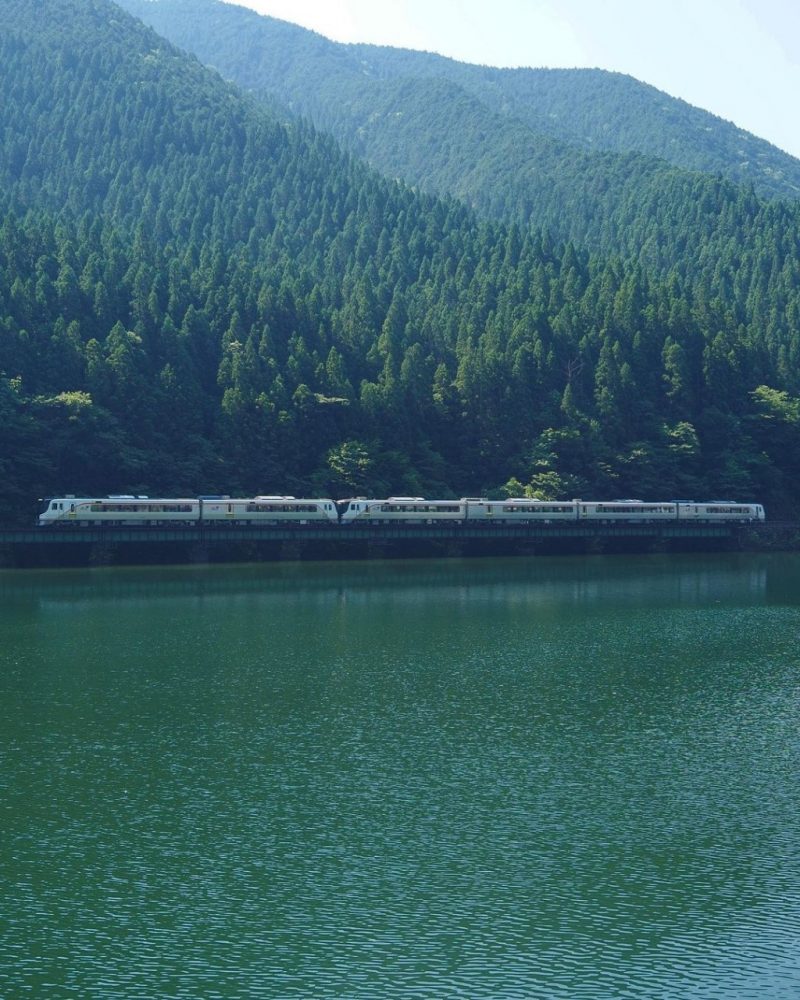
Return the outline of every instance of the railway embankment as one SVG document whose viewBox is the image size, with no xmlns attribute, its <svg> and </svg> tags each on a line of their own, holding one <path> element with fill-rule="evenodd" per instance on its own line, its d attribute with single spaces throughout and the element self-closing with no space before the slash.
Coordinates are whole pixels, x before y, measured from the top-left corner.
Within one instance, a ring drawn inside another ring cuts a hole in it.
<svg viewBox="0 0 800 1000">
<path fill-rule="evenodd" d="M 791 521 L 767 522 L 752 525 L 656 523 L 650 524 L 595 524 L 579 523 L 512 525 L 489 524 L 384 525 L 251 527 L 246 526 L 150 528 L 134 527 L 52 527 L 0 531 L 0 567 L 13 568 L 280 561 L 503 556 L 515 555 L 602 554 L 642 552 L 726 551 L 800 551 L 800 523 Z"/>
<path fill-rule="evenodd" d="M 750 525 L 743 529 L 740 538 L 741 548 L 748 551 L 800 551 L 800 522 L 789 520 L 783 521 L 767 521 L 757 524 Z"/>
</svg>

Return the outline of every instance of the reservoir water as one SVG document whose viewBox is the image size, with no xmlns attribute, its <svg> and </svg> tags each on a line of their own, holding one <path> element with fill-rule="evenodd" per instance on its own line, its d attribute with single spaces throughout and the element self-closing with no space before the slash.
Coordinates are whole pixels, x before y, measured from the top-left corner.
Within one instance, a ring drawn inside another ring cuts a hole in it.
<svg viewBox="0 0 800 1000">
<path fill-rule="evenodd" d="M 800 985 L 800 556 L 703 555 L 176 568 L 4 574 L 0 576 L 0 996 L 235 998 L 795 998 Z"/>
</svg>

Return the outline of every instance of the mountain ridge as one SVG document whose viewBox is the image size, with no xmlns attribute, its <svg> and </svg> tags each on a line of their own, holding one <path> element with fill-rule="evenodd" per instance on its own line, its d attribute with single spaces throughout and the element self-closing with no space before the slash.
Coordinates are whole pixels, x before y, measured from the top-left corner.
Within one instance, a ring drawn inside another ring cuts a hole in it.
<svg viewBox="0 0 800 1000">
<path fill-rule="evenodd" d="M 594 69 L 504 69 L 472 65 L 435 54 L 380 46 L 337 43 L 311 31 L 217 0 L 121 0 L 123 6 L 248 90 L 270 92 L 328 131 L 356 129 L 370 118 L 367 110 L 358 121 L 343 121 L 339 87 L 345 87 L 344 97 L 368 76 L 381 83 L 402 78 L 445 79 L 473 95 L 492 113 L 514 120 L 537 135 L 557 139 L 584 150 L 642 154 L 657 157 L 682 168 L 725 176 L 737 183 L 752 183 L 763 196 L 796 198 L 800 191 L 800 162 L 773 145 L 720 118 L 623 74 Z M 359 99 L 364 103 L 364 86 Z"/>
</svg>

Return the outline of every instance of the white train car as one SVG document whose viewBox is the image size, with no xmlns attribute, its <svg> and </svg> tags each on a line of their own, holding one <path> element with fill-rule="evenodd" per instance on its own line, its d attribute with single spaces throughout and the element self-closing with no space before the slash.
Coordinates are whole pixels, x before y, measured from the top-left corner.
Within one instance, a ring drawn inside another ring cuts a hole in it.
<svg viewBox="0 0 800 1000">
<path fill-rule="evenodd" d="M 118 525 L 140 524 L 148 526 L 167 523 L 185 523 L 192 524 L 199 519 L 200 500 L 189 498 L 153 498 L 129 495 L 121 495 L 102 498 L 82 498 L 71 496 L 51 499 L 46 509 L 39 516 L 39 525 L 70 524 L 81 526 L 91 526 L 99 524 Z"/>
<path fill-rule="evenodd" d="M 213 525 L 236 523 L 271 525 L 293 523 L 304 525 L 309 523 L 324 522 L 338 523 L 338 515 L 335 503 L 330 499 L 318 499 L 296 498 L 292 496 L 258 496 L 251 498 L 237 498 L 223 497 L 201 498 L 200 517 L 204 524 Z"/>
<path fill-rule="evenodd" d="M 390 497 L 385 499 L 358 498 L 340 501 L 340 521 L 342 525 L 357 523 L 390 523 L 403 522 L 432 523 L 440 521 L 464 521 L 466 514 L 466 500 L 429 500 L 419 497 Z"/>
<path fill-rule="evenodd" d="M 465 499 L 467 520 L 498 521 L 505 523 L 527 523 L 532 522 L 549 523 L 553 521 L 576 520 L 578 501 L 545 501 L 528 498 L 511 498 L 503 500 L 489 500 L 483 499 Z"/>
<path fill-rule="evenodd" d="M 732 521 L 747 522 L 765 519 L 763 505 L 726 502 L 646 501 L 629 499 L 606 501 L 544 501 L 525 498 L 511 498 L 503 500 L 489 500 L 485 498 L 463 498 L 459 500 L 429 500 L 418 497 L 391 497 L 386 499 L 355 498 L 339 502 L 340 524 L 363 523 L 434 523 L 440 521 L 522 523 L 545 523 L 569 521 L 640 524 L 680 520 L 687 521 Z"/>
<path fill-rule="evenodd" d="M 754 503 L 740 503 L 728 501 L 713 501 L 707 502 L 679 501 L 677 504 L 679 521 L 732 521 L 749 522 L 762 521 L 766 518 L 763 505 Z"/>
<path fill-rule="evenodd" d="M 84 527 L 101 524 L 120 526 L 142 525 L 146 526 L 186 524 L 192 526 L 202 523 L 212 526 L 225 523 L 258 524 L 309 523 L 313 522 L 338 523 L 337 507 L 331 499 L 304 499 L 286 496 L 258 496 L 250 498 L 233 498 L 225 496 L 192 498 L 153 498 L 129 495 L 100 498 L 82 498 L 71 496 L 51 499 L 39 518 L 39 525 L 70 524 Z"/>
<path fill-rule="evenodd" d="M 678 515 L 676 502 L 646 502 L 638 500 L 615 500 L 613 501 L 576 501 L 578 520 L 584 520 L 602 522 L 614 522 L 645 523 L 657 521 L 675 520 Z"/>
</svg>

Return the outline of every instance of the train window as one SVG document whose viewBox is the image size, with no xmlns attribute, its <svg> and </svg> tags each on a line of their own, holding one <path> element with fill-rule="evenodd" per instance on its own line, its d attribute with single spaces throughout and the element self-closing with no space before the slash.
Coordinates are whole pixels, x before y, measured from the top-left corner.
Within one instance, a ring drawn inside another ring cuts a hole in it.
<svg viewBox="0 0 800 1000">
<path fill-rule="evenodd" d="M 673 508 L 667 505 L 608 505 L 598 504 L 596 508 L 597 513 L 643 514 L 666 513 L 672 512 Z"/>
<path fill-rule="evenodd" d="M 504 505 L 502 509 L 504 513 L 548 514 L 553 513 L 567 513 L 572 512 L 573 507 L 565 505 L 553 505 L 534 503 L 529 504 L 509 505 Z"/>
<path fill-rule="evenodd" d="M 381 505 L 380 510 L 385 513 L 418 513 L 422 514 L 437 513 L 448 513 L 460 511 L 460 505 L 438 504 L 419 504 L 415 503 L 407 504 L 392 504 L 386 503 Z"/>
</svg>

